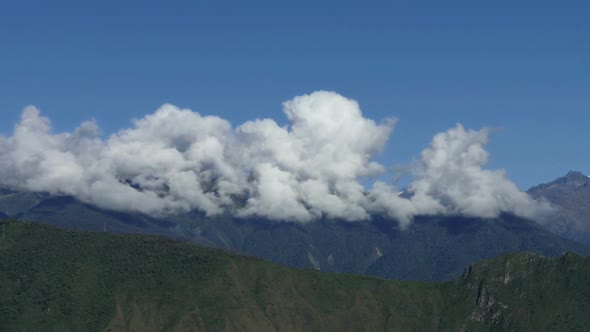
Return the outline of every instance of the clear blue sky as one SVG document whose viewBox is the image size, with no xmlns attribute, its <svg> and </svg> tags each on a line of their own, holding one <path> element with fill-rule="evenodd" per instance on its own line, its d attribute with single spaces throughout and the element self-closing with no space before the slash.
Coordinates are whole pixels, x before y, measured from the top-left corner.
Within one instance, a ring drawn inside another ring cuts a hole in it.
<svg viewBox="0 0 590 332">
<path fill-rule="evenodd" d="M 381 2 L 309 1 L 20 1 L 4 1 L 0 6 L 0 133 L 9 134 L 24 105 L 37 105 L 60 132 L 72 129 L 84 120 L 95 118 L 106 134 L 130 124 L 130 119 L 140 117 L 166 102 L 207 114 L 219 115 L 237 124 L 249 119 L 267 117 L 286 123 L 279 104 L 293 96 L 318 90 L 333 90 L 359 101 L 366 116 L 375 119 L 395 116 L 401 120 L 380 160 L 387 164 L 407 163 L 427 145 L 433 135 L 460 122 L 471 129 L 486 126 L 502 129 L 491 138 L 492 167 L 506 168 L 510 176 L 522 189 L 564 174 L 570 168 L 590 173 L 590 1 L 385 1 Z"/>
</svg>

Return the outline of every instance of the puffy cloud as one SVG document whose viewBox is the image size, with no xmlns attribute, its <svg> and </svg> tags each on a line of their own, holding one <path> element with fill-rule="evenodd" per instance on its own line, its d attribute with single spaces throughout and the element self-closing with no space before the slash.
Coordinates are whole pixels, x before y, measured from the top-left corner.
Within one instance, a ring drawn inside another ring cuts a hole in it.
<svg viewBox="0 0 590 332">
<path fill-rule="evenodd" d="M 395 120 L 389 119 L 379 123 L 364 117 L 358 103 L 333 92 L 321 91 L 293 98 L 282 105 L 290 125 L 281 128 L 272 118 L 249 121 L 235 128 L 226 120 L 213 116 L 207 116 L 166 104 L 152 114 L 135 121 L 133 127 L 119 131 L 105 140 L 99 138 L 99 130 L 95 122 L 87 122 L 71 133 L 53 134 L 49 119 L 42 117 L 37 109 L 28 106 L 11 137 L 0 137 L 0 184 L 20 189 L 72 195 L 84 201 L 106 208 L 154 214 L 176 213 L 197 209 L 209 215 L 229 212 L 241 217 L 256 216 L 277 220 L 308 221 L 323 217 L 354 221 L 368 219 L 372 213 L 385 213 L 407 225 L 416 214 L 460 214 L 493 218 L 504 211 L 531 218 L 548 207 L 530 198 L 505 177 L 504 172 L 483 169 L 488 157 L 484 147 L 488 139 L 488 130 L 467 131 L 460 125 L 436 136 L 413 168 L 414 179 L 408 189 L 410 195 L 398 196 L 399 190 L 389 184 L 377 181 L 368 190 L 358 180 L 384 173 L 386 168 L 373 160 L 373 156 L 384 147 L 395 125 Z"/>
<path fill-rule="evenodd" d="M 420 163 L 414 173 L 416 179 L 410 184 L 410 189 L 416 196 L 433 197 L 445 207 L 448 213 L 491 218 L 496 217 L 502 212 L 508 212 L 529 218 L 533 218 L 548 211 L 552 208 L 546 203 L 537 201 L 517 188 L 515 184 L 508 180 L 503 170 L 487 170 L 482 168 L 488 161 L 489 153 L 483 148 L 488 141 L 489 130 L 485 129 L 477 131 L 464 129 L 459 123 L 456 127 L 435 135 L 430 146 L 422 152 Z"/>
</svg>

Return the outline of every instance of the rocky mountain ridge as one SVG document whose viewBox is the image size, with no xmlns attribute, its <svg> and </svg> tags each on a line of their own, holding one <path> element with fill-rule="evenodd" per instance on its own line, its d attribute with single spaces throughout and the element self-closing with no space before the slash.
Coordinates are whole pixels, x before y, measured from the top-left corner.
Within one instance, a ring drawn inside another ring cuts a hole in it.
<svg viewBox="0 0 590 332">
<path fill-rule="evenodd" d="M 590 178 L 578 171 L 570 171 L 564 176 L 553 181 L 530 188 L 527 192 L 535 198 L 548 200 L 556 209 L 555 215 L 551 216 L 548 220 L 544 221 L 543 225 L 553 232 L 563 237 L 585 243 L 590 243 Z"/>
</svg>

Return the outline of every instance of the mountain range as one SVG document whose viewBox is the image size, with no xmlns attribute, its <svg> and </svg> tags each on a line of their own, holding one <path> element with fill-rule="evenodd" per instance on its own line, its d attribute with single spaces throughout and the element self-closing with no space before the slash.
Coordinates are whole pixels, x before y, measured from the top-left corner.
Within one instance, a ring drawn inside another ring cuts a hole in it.
<svg viewBox="0 0 590 332">
<path fill-rule="evenodd" d="M 452 281 L 439 283 L 401 282 L 362 276 L 326 273 L 310 270 L 295 270 L 252 258 L 158 237 L 69 231 L 34 223 L 15 221 L 2 221 L 4 233 L 0 241 L 0 330 L 9 331 L 107 331 L 158 330 L 181 331 L 195 330 L 214 331 L 339 331 L 347 330 L 394 331 L 582 331 L 590 329 L 590 260 L 568 252 L 557 258 L 549 258 L 530 253 L 511 254 L 469 265 L 459 277 Z"/>
<path fill-rule="evenodd" d="M 254 256 L 291 267 L 316 269 L 320 271 L 362 274 L 400 280 L 440 281 L 458 277 L 466 266 L 475 261 L 511 252 L 530 251 L 549 256 L 557 256 L 568 250 L 586 255 L 590 253 L 589 246 L 561 237 L 569 235 L 556 226 L 547 228 L 533 221 L 506 214 L 494 219 L 471 218 L 458 216 L 418 216 L 407 229 L 400 229 L 397 221 L 375 215 L 370 221 L 352 222 L 325 219 L 308 223 L 286 223 L 254 218 L 241 219 L 226 215 L 210 218 L 198 212 L 164 217 L 154 217 L 141 214 L 112 211 L 81 202 L 71 196 L 58 196 L 42 193 L 22 192 L 5 189 L 0 192 L 0 211 L 9 216 L 24 220 L 37 221 L 72 229 L 119 233 L 134 233 L 164 236 Z M 555 198 L 585 192 L 587 177 L 581 178 L 578 173 L 570 172 L 566 177 L 530 190 L 530 194 L 550 200 L 565 212 L 569 211 L 570 206 Z M 571 213 L 578 217 L 576 225 L 585 225 L 582 213 Z M 572 222 L 564 218 L 555 220 L 555 225 Z"/>
<path fill-rule="evenodd" d="M 555 217 L 552 218 L 551 222 L 546 223 L 547 228 L 557 234 L 566 238 L 586 243 L 590 243 L 590 178 L 582 173 L 575 171 L 570 171 L 566 175 L 548 183 L 542 184 L 531 188 L 527 191 L 532 197 L 546 199 L 558 210 Z"/>
</svg>

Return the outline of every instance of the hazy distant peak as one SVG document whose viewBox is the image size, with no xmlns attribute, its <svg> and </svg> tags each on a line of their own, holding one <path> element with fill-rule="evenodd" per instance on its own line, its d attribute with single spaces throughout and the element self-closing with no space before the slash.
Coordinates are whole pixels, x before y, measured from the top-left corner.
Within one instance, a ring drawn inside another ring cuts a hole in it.
<svg viewBox="0 0 590 332">
<path fill-rule="evenodd" d="M 538 185 L 533 187 L 528 190 L 529 192 L 533 192 L 550 188 L 551 187 L 555 188 L 559 187 L 570 188 L 575 188 L 583 186 L 590 184 L 590 178 L 584 174 L 578 171 L 571 170 L 564 176 L 556 179 L 550 182 L 543 184 Z"/>
<path fill-rule="evenodd" d="M 555 215 L 549 217 L 543 224 L 555 233 L 568 238 L 583 242 L 590 243 L 590 220 L 588 217 L 590 214 L 590 178 L 579 171 L 570 171 L 565 175 L 547 183 L 538 185 L 529 189 L 528 192 L 532 197 L 539 199 L 545 199 L 560 211 Z"/>
<path fill-rule="evenodd" d="M 570 170 L 566 175 L 565 177 L 568 182 L 571 181 L 575 181 L 590 182 L 590 180 L 588 176 L 578 171 L 576 171 Z"/>
<path fill-rule="evenodd" d="M 555 182 L 565 185 L 569 187 L 579 187 L 590 183 L 590 178 L 582 173 L 578 171 L 569 171 L 565 176 L 554 181 Z"/>
</svg>

